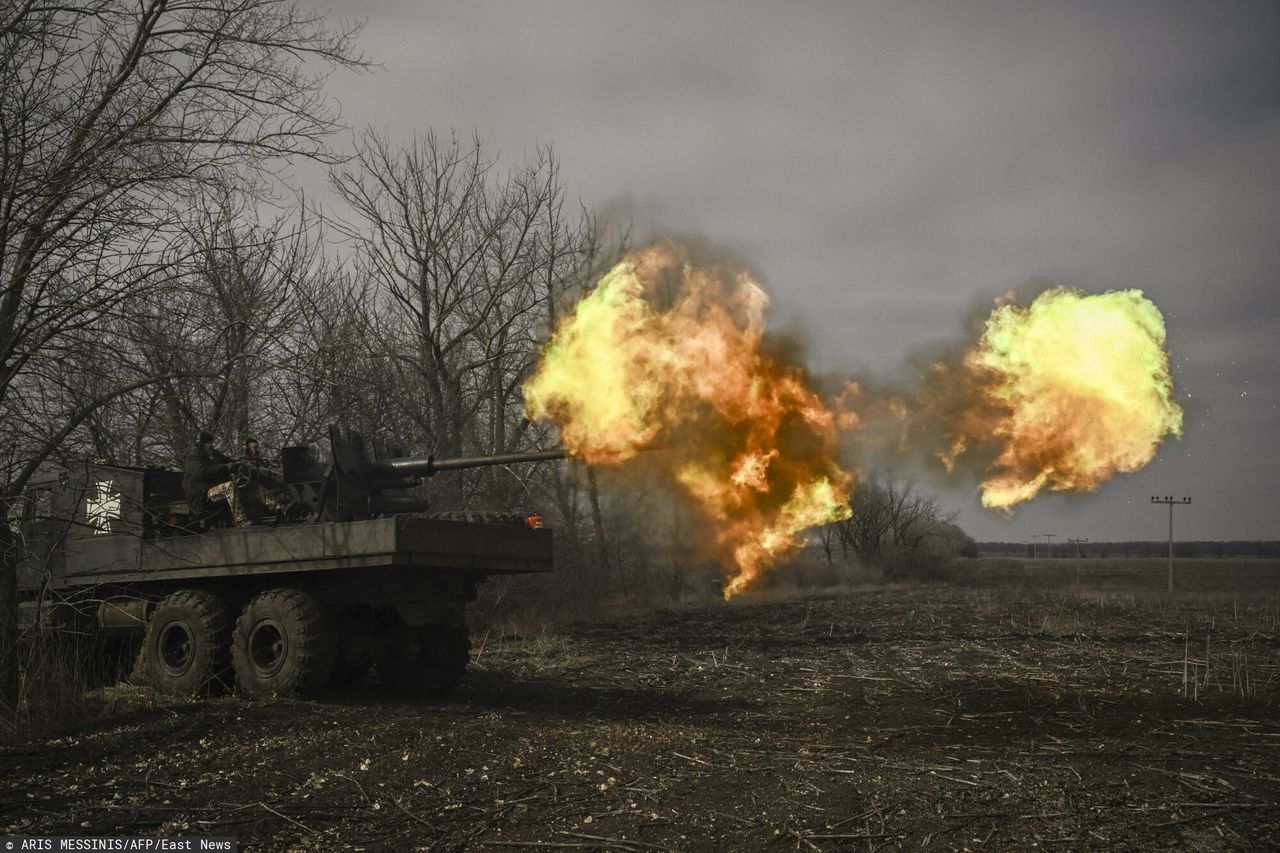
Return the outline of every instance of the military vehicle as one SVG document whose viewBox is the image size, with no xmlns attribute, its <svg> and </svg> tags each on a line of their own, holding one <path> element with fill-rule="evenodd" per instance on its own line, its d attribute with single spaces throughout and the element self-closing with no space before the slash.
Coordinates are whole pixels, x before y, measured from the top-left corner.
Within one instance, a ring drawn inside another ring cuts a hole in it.
<svg viewBox="0 0 1280 853">
<path fill-rule="evenodd" d="M 330 428 L 331 463 L 324 466 L 307 447 L 284 447 L 277 471 L 243 463 L 235 469 L 239 488 L 256 488 L 256 481 L 287 500 L 275 519 L 248 527 L 233 526 L 229 516 L 192 517 L 183 498 L 181 472 L 94 464 L 28 490 L 20 523 L 28 554 L 19 572 L 27 611 L 42 610 L 42 622 L 138 649 L 135 675 L 164 693 L 190 695 L 233 686 L 246 696 L 304 694 L 362 677 L 371 670 L 392 689 L 419 694 L 443 694 L 455 686 L 468 664 L 470 645 L 464 609 L 490 576 L 550 571 L 553 537 L 536 516 L 429 514 L 426 501 L 412 490 L 435 472 L 564 458 L 562 451 L 454 459 L 426 457 L 371 458 L 358 434 Z"/>
</svg>

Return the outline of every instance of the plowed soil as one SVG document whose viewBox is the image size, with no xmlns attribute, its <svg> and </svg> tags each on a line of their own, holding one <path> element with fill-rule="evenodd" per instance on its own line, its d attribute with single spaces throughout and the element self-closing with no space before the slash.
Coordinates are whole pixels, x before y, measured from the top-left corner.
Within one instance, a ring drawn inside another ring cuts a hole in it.
<svg viewBox="0 0 1280 853">
<path fill-rule="evenodd" d="M 234 835 L 245 849 L 707 850 L 1054 849 L 1272 849 L 1280 837 L 1280 610 L 1273 604 L 1202 599 L 1178 604 L 1106 594 L 992 592 L 939 585 L 916 588 L 871 588 L 818 599 L 729 604 L 573 624 L 523 636 L 477 633 L 475 666 L 460 690 L 448 700 L 409 700 L 386 694 L 372 682 L 310 701 L 171 700 L 139 688 L 115 687 L 103 695 L 114 711 L 41 743 L 0 751 L 0 825 L 6 833 Z"/>
</svg>

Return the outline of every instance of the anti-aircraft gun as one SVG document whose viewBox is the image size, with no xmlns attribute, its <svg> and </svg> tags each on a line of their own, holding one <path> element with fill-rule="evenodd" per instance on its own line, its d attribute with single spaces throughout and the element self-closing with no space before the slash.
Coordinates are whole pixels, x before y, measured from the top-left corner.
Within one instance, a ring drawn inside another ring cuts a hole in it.
<svg viewBox="0 0 1280 853">
<path fill-rule="evenodd" d="M 282 450 L 280 470 L 275 476 L 307 520 L 340 522 L 360 520 L 394 514 L 429 512 L 431 506 L 422 496 L 413 492 L 422 480 L 441 472 L 562 459 L 568 454 L 562 450 L 553 450 L 471 457 L 438 459 L 433 456 L 372 458 L 367 454 L 362 435 L 330 427 L 332 465 L 328 467 L 317 461 L 307 447 L 287 447 Z"/>
<path fill-rule="evenodd" d="M 331 464 L 323 465 L 307 447 L 284 448 L 275 474 L 239 469 L 241 486 L 260 476 L 288 507 L 275 521 L 248 527 L 218 526 L 217 519 L 191 517 L 182 498 L 182 474 L 176 471 L 94 464 L 28 490 L 20 523 L 27 555 L 19 573 L 27 610 L 82 635 L 94 635 L 139 648 L 134 674 L 164 693 L 196 694 L 233 685 L 245 696 L 300 694 L 360 678 L 372 669 L 391 689 L 420 694 L 442 694 L 455 686 L 468 664 L 470 643 L 463 611 L 489 576 L 549 571 L 552 566 L 552 536 L 535 515 L 432 515 L 418 488 L 422 479 L 443 471 L 565 458 L 560 450 L 472 458 L 372 457 L 358 434 L 330 428 Z"/>
</svg>

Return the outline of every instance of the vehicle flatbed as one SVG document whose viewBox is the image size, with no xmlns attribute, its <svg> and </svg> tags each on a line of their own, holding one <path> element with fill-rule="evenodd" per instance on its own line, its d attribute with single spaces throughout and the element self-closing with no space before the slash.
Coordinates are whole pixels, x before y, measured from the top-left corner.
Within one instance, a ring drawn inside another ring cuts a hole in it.
<svg viewBox="0 0 1280 853">
<path fill-rule="evenodd" d="M 63 587 L 164 582 L 215 577 L 247 576 L 350 569 L 409 568 L 481 575 L 549 572 L 552 565 L 551 532 L 508 524 L 487 524 L 404 516 L 356 521 L 222 529 L 195 536 L 144 539 L 126 534 L 73 537 L 67 544 L 69 559 L 59 585 Z M 78 559 L 75 550 L 92 547 L 94 560 Z"/>
</svg>

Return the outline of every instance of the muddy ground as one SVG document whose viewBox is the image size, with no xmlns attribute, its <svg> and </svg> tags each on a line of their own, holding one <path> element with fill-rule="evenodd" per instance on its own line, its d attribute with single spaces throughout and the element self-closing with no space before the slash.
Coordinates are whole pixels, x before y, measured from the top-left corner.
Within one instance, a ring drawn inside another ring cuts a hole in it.
<svg viewBox="0 0 1280 853">
<path fill-rule="evenodd" d="M 313 701 L 164 700 L 138 688 L 114 688 L 103 695 L 113 711 L 44 742 L 0 750 L 0 825 L 5 832 L 235 835 L 246 849 L 708 850 L 1059 849 L 1275 849 L 1280 826 L 1280 608 L 1256 597 L 1168 603 L 1110 593 L 992 591 L 941 584 L 915 588 L 869 588 L 817 599 L 717 605 L 503 636 L 491 631 L 476 637 L 477 661 L 463 688 L 449 701 L 405 700 L 381 693 L 373 683 Z"/>
</svg>

